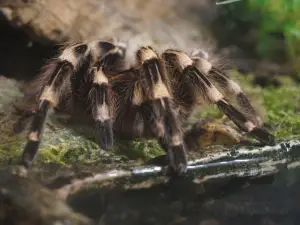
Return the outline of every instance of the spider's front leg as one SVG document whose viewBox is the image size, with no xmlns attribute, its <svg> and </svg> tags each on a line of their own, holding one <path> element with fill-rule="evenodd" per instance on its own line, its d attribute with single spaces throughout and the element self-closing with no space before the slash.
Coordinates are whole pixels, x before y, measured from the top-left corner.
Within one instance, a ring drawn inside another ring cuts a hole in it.
<svg viewBox="0 0 300 225">
<path fill-rule="evenodd" d="M 88 103 L 91 110 L 91 116 L 94 122 L 96 132 L 95 136 L 100 148 L 105 149 L 110 149 L 113 145 L 113 112 L 114 104 L 113 99 L 113 94 L 110 87 L 108 78 L 105 74 L 102 67 L 93 67 L 90 72 L 89 76 L 91 76 L 92 82 L 92 86 L 89 92 L 88 97 Z"/>
<path fill-rule="evenodd" d="M 83 108 L 87 108 L 88 117 L 92 119 L 95 127 L 95 136 L 98 144 L 103 150 L 110 149 L 113 145 L 113 134 L 114 100 L 114 95 L 108 77 L 113 76 L 123 69 L 123 61 L 125 53 L 125 49 L 108 42 L 96 40 L 96 41 L 89 42 L 90 53 L 87 57 L 87 59 L 81 66 L 79 72 L 73 75 L 71 81 L 72 95 L 74 108 L 76 108 L 77 103 L 83 103 Z"/>
<path fill-rule="evenodd" d="M 142 76 L 144 80 L 144 87 L 146 94 L 146 100 L 141 105 L 142 115 L 146 124 L 153 136 L 157 138 L 162 146 L 166 151 L 171 168 L 178 174 L 186 172 L 187 160 L 186 148 L 183 139 L 183 133 L 180 119 L 172 96 L 169 82 L 169 78 L 166 72 L 163 62 L 156 52 L 150 47 L 142 47 L 137 53 L 137 59 L 142 65 Z"/>
<path fill-rule="evenodd" d="M 32 120 L 28 136 L 28 140 L 24 148 L 22 158 L 23 163 L 25 167 L 30 167 L 37 153 L 41 140 L 43 132 L 44 125 L 46 120 L 49 109 L 56 107 L 60 102 L 61 98 L 66 95 L 68 89 L 70 78 L 78 69 L 89 53 L 89 47 L 85 44 L 77 44 L 65 49 L 59 57 L 49 64 L 49 68 L 41 75 L 41 79 L 45 84 L 39 96 L 38 101 L 37 108 Z"/>
</svg>

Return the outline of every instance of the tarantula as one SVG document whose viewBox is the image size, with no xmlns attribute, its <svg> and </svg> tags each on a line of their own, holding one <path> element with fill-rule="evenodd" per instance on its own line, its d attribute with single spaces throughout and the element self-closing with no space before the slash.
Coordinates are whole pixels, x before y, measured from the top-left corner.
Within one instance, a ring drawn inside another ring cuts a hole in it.
<svg viewBox="0 0 300 225">
<path fill-rule="evenodd" d="M 267 145 L 275 145 L 274 136 L 262 128 L 262 121 L 237 83 L 232 80 L 222 71 L 214 66 L 209 62 L 207 53 L 199 49 L 189 55 L 180 50 L 169 49 L 160 54 L 150 46 L 141 47 L 136 51 L 133 63 L 128 64 L 127 51 L 126 46 L 104 41 L 93 41 L 70 45 L 63 49 L 58 57 L 50 60 L 43 69 L 34 88 L 36 103 L 21 119 L 32 117 L 31 127 L 28 136 L 28 141 L 23 151 L 22 162 L 26 167 L 30 167 L 38 150 L 42 135 L 44 125 L 49 109 L 57 108 L 65 110 L 71 113 L 80 113 L 91 120 L 94 125 L 96 139 L 101 149 L 110 149 L 113 145 L 115 136 L 124 138 L 155 138 L 166 152 L 170 168 L 178 174 L 185 173 L 187 164 L 187 151 L 184 136 L 183 124 L 189 117 L 196 106 L 203 103 L 214 104 L 236 124 L 238 128 Z M 242 110 L 238 110 L 226 100 L 225 96 L 234 96 Z"/>
</svg>

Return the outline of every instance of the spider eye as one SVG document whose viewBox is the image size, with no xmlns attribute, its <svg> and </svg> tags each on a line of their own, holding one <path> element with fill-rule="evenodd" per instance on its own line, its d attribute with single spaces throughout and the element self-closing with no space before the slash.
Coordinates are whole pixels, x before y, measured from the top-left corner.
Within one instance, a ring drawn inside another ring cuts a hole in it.
<svg viewBox="0 0 300 225">
<path fill-rule="evenodd" d="M 83 55 L 87 50 L 88 46 L 85 44 L 77 46 L 76 46 L 74 50 L 77 56 L 78 55 Z"/>
</svg>

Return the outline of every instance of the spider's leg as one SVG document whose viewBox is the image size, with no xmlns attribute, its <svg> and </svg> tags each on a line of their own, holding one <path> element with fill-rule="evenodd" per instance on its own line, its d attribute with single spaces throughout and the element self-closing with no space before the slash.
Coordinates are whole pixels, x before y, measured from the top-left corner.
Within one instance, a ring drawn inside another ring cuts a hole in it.
<svg viewBox="0 0 300 225">
<path fill-rule="evenodd" d="M 274 136 L 267 131 L 257 125 L 249 119 L 242 113 L 229 103 L 214 85 L 201 70 L 194 66 L 193 62 L 184 52 L 178 51 L 170 50 L 165 53 L 168 54 L 172 54 L 176 56 L 176 60 L 180 67 L 182 71 L 181 76 L 185 78 L 185 82 L 188 83 L 189 91 L 193 96 L 196 105 L 197 102 L 212 104 L 216 104 L 220 110 L 224 113 L 242 130 L 249 133 L 249 134 L 263 143 L 269 145 L 274 145 L 275 143 Z"/>
<path fill-rule="evenodd" d="M 73 75 L 71 81 L 73 104 L 74 109 L 79 101 L 84 102 L 84 106 L 87 106 L 89 115 L 92 119 L 95 126 L 95 136 L 100 148 L 105 149 L 111 148 L 113 144 L 113 110 L 112 93 L 109 82 L 109 76 L 113 76 L 123 69 L 123 60 L 125 52 L 123 48 L 116 46 L 109 42 L 96 40 L 88 43 L 90 49 L 90 53 L 87 57 L 87 59 L 82 65 L 79 72 Z"/>
<path fill-rule="evenodd" d="M 95 125 L 96 133 L 96 138 L 100 148 L 105 149 L 111 148 L 113 144 L 113 121 L 112 117 L 113 111 L 113 107 L 112 109 L 113 104 L 112 99 L 113 101 L 112 92 L 109 86 L 108 79 L 103 71 L 102 67 L 96 68 L 98 67 L 93 67 L 90 72 L 90 75 L 92 79 L 92 86 L 89 92 L 88 99 L 89 104 L 91 108 L 91 115 Z"/>
<path fill-rule="evenodd" d="M 60 103 L 60 98 L 64 95 L 66 86 L 71 76 L 78 68 L 81 64 L 81 61 L 84 60 L 89 51 L 88 46 L 84 44 L 78 44 L 65 49 L 59 57 L 55 60 L 53 72 L 47 74 L 47 80 L 46 84 L 42 90 L 38 100 L 38 106 L 35 114 L 32 120 L 31 125 L 28 136 L 28 140 L 23 151 L 22 160 L 25 167 L 30 167 L 37 153 L 41 140 L 43 132 L 44 125 L 46 120 L 49 109 L 56 107 Z"/>
<path fill-rule="evenodd" d="M 249 99 L 243 91 L 238 83 L 233 80 L 224 72 L 218 68 L 214 66 L 207 60 L 203 58 L 198 57 L 193 59 L 193 64 L 202 72 L 206 75 L 209 80 L 213 83 L 224 96 L 231 98 L 235 98 L 237 103 L 241 108 L 241 110 L 247 118 L 253 122 L 257 126 L 262 126 L 263 123 L 262 120 L 254 108 L 251 104 Z"/>
<path fill-rule="evenodd" d="M 176 106 L 173 100 L 171 93 L 169 82 L 163 62 L 151 47 L 142 47 L 137 53 L 137 58 L 142 65 L 143 69 L 143 77 L 145 80 L 146 98 L 148 98 L 141 106 L 142 108 L 144 120 L 150 129 L 153 135 L 158 139 L 162 146 L 166 151 L 171 168 L 178 174 L 186 172 L 187 160 L 186 148 L 183 139 L 183 133 L 181 127 L 181 122 L 176 110 Z"/>
<path fill-rule="evenodd" d="M 252 136 L 263 143 L 269 145 L 275 145 L 275 140 L 274 136 L 264 129 L 255 124 L 252 120 L 249 119 L 242 113 L 229 103 L 213 84 L 209 80 L 200 70 L 193 66 L 188 66 L 185 70 L 188 75 L 190 80 L 194 85 L 195 89 L 197 90 L 201 97 L 202 101 L 212 104 L 216 104 L 220 110 L 224 113 L 242 130 L 249 133 Z"/>
<path fill-rule="evenodd" d="M 65 81 L 65 77 L 72 72 L 72 65 L 66 62 L 62 64 L 58 62 L 58 64 L 56 73 L 44 88 L 39 98 L 39 104 L 36 112 L 32 120 L 30 129 L 28 137 L 28 141 L 23 151 L 23 162 L 26 167 L 30 167 L 33 160 L 38 150 L 40 143 L 43 131 L 44 125 L 49 109 L 56 106 L 59 100 L 61 90 L 61 86 Z"/>
</svg>

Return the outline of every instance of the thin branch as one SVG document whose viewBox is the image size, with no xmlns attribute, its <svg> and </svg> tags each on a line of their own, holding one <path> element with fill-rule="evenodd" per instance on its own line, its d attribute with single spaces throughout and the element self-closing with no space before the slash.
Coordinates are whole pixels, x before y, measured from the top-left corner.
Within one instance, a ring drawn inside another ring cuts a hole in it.
<svg viewBox="0 0 300 225">
<path fill-rule="evenodd" d="M 275 146 L 266 146 L 261 148 L 249 149 L 242 148 L 237 150 L 228 151 L 220 153 L 213 154 L 198 160 L 190 161 L 188 164 L 186 176 L 194 178 L 194 182 L 204 182 L 215 179 L 234 177 L 251 177 L 264 176 L 278 173 L 281 168 L 294 169 L 300 167 L 300 141 L 281 142 Z M 131 170 L 114 170 L 102 173 L 99 173 L 83 179 L 77 179 L 66 185 L 56 190 L 59 197 L 64 199 L 86 187 L 91 184 L 105 182 L 103 181 L 114 180 L 126 177 L 133 181 L 138 178 L 139 182 L 142 179 L 146 180 L 152 177 L 166 176 L 168 169 L 167 167 L 155 166 L 149 166 L 147 167 L 135 168 Z"/>
<path fill-rule="evenodd" d="M 242 1 L 240 0 L 227 0 L 220 2 L 216 2 L 216 5 L 220 5 L 234 3 L 232 2 Z"/>
</svg>

